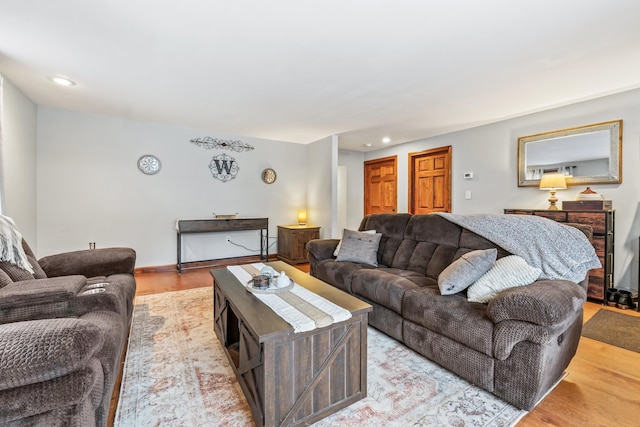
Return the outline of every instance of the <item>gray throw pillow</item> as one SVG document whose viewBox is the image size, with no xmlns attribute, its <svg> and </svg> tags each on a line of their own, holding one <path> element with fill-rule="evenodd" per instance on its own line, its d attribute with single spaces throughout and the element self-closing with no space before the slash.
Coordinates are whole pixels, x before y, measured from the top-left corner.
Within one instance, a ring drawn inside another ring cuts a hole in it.
<svg viewBox="0 0 640 427">
<path fill-rule="evenodd" d="M 488 271 L 489 271 L 496 261 L 497 255 L 497 249 L 488 249 L 486 250 L 477 250 L 466 253 L 452 263 L 442 271 L 438 277 L 438 286 L 442 295 L 451 295 L 460 292 L 468 287 L 472 284 Z"/>
<path fill-rule="evenodd" d="M 377 266 L 377 253 L 382 234 L 377 232 L 373 234 L 345 229 L 336 261 L 344 261 L 353 262 Z"/>
<path fill-rule="evenodd" d="M 338 254 L 341 246 L 341 242 L 343 242 L 340 240 L 334 251 L 333 256 L 337 257 Z M 366 231 L 362 231 L 362 232 L 370 234 L 375 234 L 376 232 L 376 230 L 364 230 Z"/>
</svg>

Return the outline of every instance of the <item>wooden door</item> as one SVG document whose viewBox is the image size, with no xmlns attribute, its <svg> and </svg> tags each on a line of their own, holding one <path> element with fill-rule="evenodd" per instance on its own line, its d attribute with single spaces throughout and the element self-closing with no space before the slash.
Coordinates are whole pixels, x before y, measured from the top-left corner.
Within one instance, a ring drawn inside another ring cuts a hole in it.
<svg viewBox="0 0 640 427">
<path fill-rule="evenodd" d="M 372 160 L 364 162 L 364 214 L 367 215 L 374 213 L 393 213 L 397 212 L 397 156 L 391 156 L 389 157 Z"/>
<path fill-rule="evenodd" d="M 415 214 L 423 214 L 435 212 L 451 212 L 451 146 L 447 146 L 416 153 L 409 153 L 409 212 Z"/>
</svg>

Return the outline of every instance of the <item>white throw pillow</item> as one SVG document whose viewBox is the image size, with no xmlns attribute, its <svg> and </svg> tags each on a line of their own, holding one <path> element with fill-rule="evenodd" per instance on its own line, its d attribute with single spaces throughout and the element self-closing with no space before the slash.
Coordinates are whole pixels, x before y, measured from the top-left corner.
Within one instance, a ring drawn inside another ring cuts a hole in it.
<svg viewBox="0 0 640 427">
<path fill-rule="evenodd" d="M 333 257 L 337 257 L 342 243 L 342 240 L 340 240 L 336 248 L 333 253 Z M 363 231 L 363 233 L 374 234 L 377 232 L 374 230 L 365 230 L 367 231 Z"/>
<path fill-rule="evenodd" d="M 469 301 L 474 302 L 487 303 L 503 290 L 514 287 L 527 285 L 532 283 L 541 275 L 542 271 L 537 268 L 529 266 L 523 258 L 515 255 L 511 255 L 497 260 L 491 269 L 487 272 L 468 288 L 467 293 L 467 297 Z"/>
<path fill-rule="evenodd" d="M 438 284 L 441 295 L 451 295 L 460 292 L 468 287 L 480 278 L 484 274 L 489 271 L 496 261 L 497 255 L 497 250 L 495 249 L 476 250 L 466 253 L 446 267 L 438 276 Z"/>
</svg>

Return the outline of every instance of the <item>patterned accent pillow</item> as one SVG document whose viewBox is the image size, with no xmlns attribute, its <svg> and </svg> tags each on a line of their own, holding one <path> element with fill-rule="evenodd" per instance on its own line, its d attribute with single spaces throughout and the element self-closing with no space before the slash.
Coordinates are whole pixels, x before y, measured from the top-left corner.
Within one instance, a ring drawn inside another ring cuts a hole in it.
<svg viewBox="0 0 640 427">
<path fill-rule="evenodd" d="M 495 262 L 497 257 L 497 248 L 483 250 L 475 250 L 464 254 L 444 269 L 438 277 L 438 284 L 441 295 L 451 295 L 462 291 L 478 280 L 481 276 L 491 269 Z"/>
<path fill-rule="evenodd" d="M 523 258 L 515 255 L 511 255 L 497 260 L 492 268 L 467 289 L 467 297 L 469 301 L 474 302 L 487 303 L 503 290 L 514 287 L 527 285 L 532 283 L 541 275 L 542 271 L 537 268 L 529 266 Z"/>
<path fill-rule="evenodd" d="M 350 230 L 345 229 L 343 233 L 342 244 L 338 253 L 336 261 L 344 261 L 353 262 L 377 266 L 377 253 L 382 234 L 380 233 L 369 233 Z"/>
<path fill-rule="evenodd" d="M 342 243 L 342 240 L 340 240 L 334 251 L 333 256 L 337 257 Z M 365 232 L 363 233 L 375 234 L 376 232 L 376 230 L 367 230 L 362 232 Z"/>
</svg>

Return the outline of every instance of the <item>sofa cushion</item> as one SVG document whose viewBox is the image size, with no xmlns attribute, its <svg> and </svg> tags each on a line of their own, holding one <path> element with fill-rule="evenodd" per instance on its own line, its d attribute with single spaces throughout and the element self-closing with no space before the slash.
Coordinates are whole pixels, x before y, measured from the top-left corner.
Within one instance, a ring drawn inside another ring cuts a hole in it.
<svg viewBox="0 0 640 427">
<path fill-rule="evenodd" d="M 344 229 L 340 250 L 339 250 L 336 261 L 345 261 L 361 263 L 376 266 L 378 265 L 377 256 L 379 244 L 382 234 L 377 232 L 373 234 Z"/>
<path fill-rule="evenodd" d="M 46 274 L 42 269 L 35 257 L 33 252 L 25 240 L 21 239 L 21 244 L 24 255 L 29 264 L 33 272 L 27 270 L 12 262 L 4 261 L 0 262 L 0 271 L 5 274 L 0 279 L 0 288 L 6 285 L 6 275 L 13 282 L 36 279 L 47 278 Z"/>
<path fill-rule="evenodd" d="M 378 263 L 387 266 L 391 266 L 397 251 L 404 238 L 405 229 L 409 220 L 413 216 L 405 213 L 395 214 L 382 213 L 384 214 L 375 214 L 364 217 L 359 227 L 359 231 L 366 230 L 375 230 L 382 234 L 378 252 Z"/>
<path fill-rule="evenodd" d="M 3 344 L 2 353 L 2 363 L 3 371 L 8 375 L 0 375 L 0 390 L 4 390 L 47 380 L 68 374 L 85 365 L 102 346 L 104 339 L 102 331 L 94 325 L 86 321 L 72 318 L 61 318 L 57 319 L 38 320 L 5 324 L 0 327 L 0 340 Z"/>
<path fill-rule="evenodd" d="M 83 366 L 69 374 L 49 380 L 0 391 L 0 426 L 96 426 L 93 410 L 100 404 L 95 399 L 101 394 L 104 387 L 102 367 L 97 359 L 91 359 Z M 83 416 L 78 416 L 77 411 L 88 407 Z"/>
<path fill-rule="evenodd" d="M 33 251 L 25 240 L 23 238 L 22 243 L 22 247 L 33 270 L 33 278 L 38 279 L 46 278 L 47 276 L 46 274 L 39 264 Z"/>
<path fill-rule="evenodd" d="M 511 255 L 503 258 L 495 262 L 494 266 L 478 280 L 467 289 L 467 296 L 470 301 L 484 303 L 488 302 L 500 292 L 509 288 L 531 284 L 540 276 L 541 270 L 537 268 L 529 266 L 523 258 L 515 255 Z"/>
<path fill-rule="evenodd" d="M 409 321 L 467 346 L 488 356 L 493 356 L 493 323 L 486 315 L 487 305 L 469 302 L 463 294 L 459 294 L 444 296 L 440 294 L 437 284 L 417 289 L 410 289 L 405 293 L 402 314 L 405 319 Z"/>
<path fill-rule="evenodd" d="M 388 268 L 378 268 L 376 269 L 364 269 L 355 273 L 351 286 L 353 294 L 392 310 L 398 314 L 402 314 L 402 304 L 405 292 L 410 289 L 417 289 L 429 285 L 438 285 L 435 280 L 411 271 Z"/>
<path fill-rule="evenodd" d="M 26 270 L 6 261 L 0 261 L 0 270 L 1 270 L 15 282 L 20 281 L 27 280 L 31 280 L 35 278 L 33 274 Z"/>
<path fill-rule="evenodd" d="M 451 295 L 460 292 L 468 287 L 477 280 L 492 267 L 496 260 L 497 254 L 497 249 L 487 249 L 483 250 L 478 250 L 467 252 L 460 257 L 443 270 L 438 277 L 438 286 L 442 295 Z"/>
<path fill-rule="evenodd" d="M 351 286 L 353 277 L 356 272 L 363 269 L 373 269 L 374 267 L 363 264 L 347 262 L 338 262 L 333 259 L 327 259 L 317 262 L 315 265 L 314 276 L 327 283 L 348 293 L 352 293 L 352 286 Z"/>
<path fill-rule="evenodd" d="M 5 273 L 1 268 L 0 271 L 0 289 L 3 288 L 8 285 L 13 283 L 13 281 L 10 276 Z"/>
</svg>

